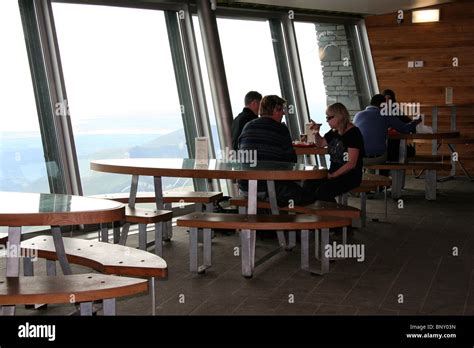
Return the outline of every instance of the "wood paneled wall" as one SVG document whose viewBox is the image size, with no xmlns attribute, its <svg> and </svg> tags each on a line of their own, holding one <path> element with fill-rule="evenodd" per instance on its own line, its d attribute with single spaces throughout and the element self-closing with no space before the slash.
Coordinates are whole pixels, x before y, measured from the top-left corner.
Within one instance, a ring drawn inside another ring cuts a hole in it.
<svg viewBox="0 0 474 348">
<path fill-rule="evenodd" d="M 411 24 L 411 11 L 404 11 L 404 23 L 397 24 L 397 13 L 366 17 L 366 25 L 378 82 L 380 90 L 387 88 L 395 90 L 398 102 L 418 102 L 425 105 L 445 106 L 445 87 L 453 87 L 453 101 L 457 106 L 457 129 L 465 136 L 474 136 L 474 1 L 459 1 L 430 8 L 440 8 L 440 22 Z M 470 172 L 474 174 L 474 145 L 457 147 L 461 159 L 469 168 Z M 438 130 L 450 130 L 450 108 L 441 107 L 439 117 Z M 431 107 L 422 107 L 422 113 L 426 114 L 425 121 L 427 125 L 431 125 Z M 408 68 L 408 61 L 422 60 L 425 66 L 421 68 Z M 419 147 L 420 152 L 429 153 L 430 146 Z M 453 66 L 454 57 L 458 58 L 458 67 Z M 447 148 L 440 151 L 447 154 Z"/>
</svg>

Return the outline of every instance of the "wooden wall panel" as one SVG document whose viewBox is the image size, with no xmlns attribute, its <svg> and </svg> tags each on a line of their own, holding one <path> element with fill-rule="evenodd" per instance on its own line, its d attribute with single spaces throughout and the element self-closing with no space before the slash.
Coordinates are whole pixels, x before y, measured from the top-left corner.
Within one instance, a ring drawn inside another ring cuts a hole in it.
<svg viewBox="0 0 474 348">
<path fill-rule="evenodd" d="M 454 92 L 453 102 L 457 105 L 457 128 L 462 135 L 474 137 L 474 1 L 461 0 L 456 2 L 430 7 L 440 9 L 440 21 L 436 23 L 425 23 L 415 24 L 411 23 L 411 11 L 404 11 L 404 23 L 398 24 L 396 20 L 397 13 L 366 17 L 366 25 L 378 83 L 380 89 L 390 88 L 396 91 L 398 102 L 418 102 L 425 105 L 445 106 L 445 87 L 452 87 Z M 470 172 L 474 175 L 474 146 L 458 146 L 457 150 Z M 442 106 L 439 110 L 438 130 L 450 130 L 451 108 Z M 431 125 L 431 107 L 423 107 L 421 112 L 425 114 L 425 124 Z M 416 60 L 424 61 L 424 68 L 408 68 L 407 63 Z M 428 154 L 431 150 L 431 146 L 419 145 L 418 152 Z M 453 67 L 453 57 L 458 57 L 459 67 Z M 445 154 L 450 151 L 442 147 L 441 152 Z"/>
</svg>

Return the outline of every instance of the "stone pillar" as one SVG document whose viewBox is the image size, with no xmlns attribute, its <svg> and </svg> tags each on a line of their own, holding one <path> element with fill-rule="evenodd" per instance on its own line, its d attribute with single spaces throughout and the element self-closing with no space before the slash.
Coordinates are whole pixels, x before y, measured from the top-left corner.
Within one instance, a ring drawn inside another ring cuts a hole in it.
<svg viewBox="0 0 474 348">
<path fill-rule="evenodd" d="M 344 25 L 316 24 L 316 31 L 318 39 L 319 51 L 323 74 L 323 78 L 326 91 L 327 101 L 327 105 L 339 102 L 345 105 L 352 118 L 361 108 L 360 102 L 357 93 L 357 89 L 354 78 L 353 66 L 350 54 L 348 42 Z"/>
</svg>

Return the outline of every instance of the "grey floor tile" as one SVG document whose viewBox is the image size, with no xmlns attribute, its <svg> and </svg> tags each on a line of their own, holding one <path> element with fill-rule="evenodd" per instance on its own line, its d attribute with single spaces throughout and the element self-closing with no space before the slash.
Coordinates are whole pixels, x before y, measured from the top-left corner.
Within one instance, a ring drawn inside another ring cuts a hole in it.
<svg viewBox="0 0 474 348">
<path fill-rule="evenodd" d="M 354 306 L 338 305 L 321 304 L 319 307 L 315 312 L 314 314 L 317 315 L 356 315 L 358 310 L 358 308 Z"/>
<path fill-rule="evenodd" d="M 436 315 L 449 315 L 462 314 L 464 310 L 465 303 L 466 297 L 460 296 L 452 296 L 452 294 L 443 292 L 435 291 L 431 291 L 428 296 L 421 310 L 421 312 L 425 314 Z"/>
</svg>

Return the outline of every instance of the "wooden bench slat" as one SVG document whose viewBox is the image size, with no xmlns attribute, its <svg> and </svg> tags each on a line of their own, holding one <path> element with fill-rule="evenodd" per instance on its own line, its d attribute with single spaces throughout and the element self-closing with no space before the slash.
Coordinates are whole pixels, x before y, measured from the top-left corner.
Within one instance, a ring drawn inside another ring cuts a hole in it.
<svg viewBox="0 0 474 348">
<path fill-rule="evenodd" d="M 128 276 L 147 277 L 158 277 L 163 278 L 167 277 L 167 262 L 160 257 L 149 252 L 120 245 L 74 238 L 70 238 L 64 237 L 63 240 L 67 257 L 69 262 L 91 268 L 102 273 Z M 21 248 L 25 250 L 29 249 L 37 252 L 39 258 L 43 258 L 56 261 L 57 257 L 52 236 L 38 236 L 21 242 Z"/>
<path fill-rule="evenodd" d="M 176 203 L 180 202 L 189 203 L 211 203 L 216 201 L 223 196 L 223 192 L 196 192 L 190 191 L 176 192 L 173 191 L 169 192 L 165 192 L 163 195 L 163 203 Z M 123 203 L 128 203 L 130 194 L 127 192 L 123 193 L 96 195 L 91 197 L 113 200 Z M 155 203 L 156 201 L 154 192 L 138 192 L 136 199 L 136 203 Z"/>
<path fill-rule="evenodd" d="M 364 173 L 363 176 L 362 182 L 360 186 L 374 186 L 372 185 L 379 186 L 390 186 L 391 184 L 391 177 L 389 177 L 381 175 L 369 173 Z"/>
<path fill-rule="evenodd" d="M 284 211 L 300 213 L 305 214 L 313 214 L 321 216 L 331 216 L 353 218 L 360 218 L 360 210 L 356 208 L 348 206 L 340 205 L 335 203 L 318 201 L 310 205 L 304 206 L 295 206 L 292 208 L 286 207 L 279 207 L 279 211 Z M 243 197 L 237 197 L 231 199 L 229 203 L 236 206 L 247 206 L 247 198 Z M 266 209 L 271 209 L 270 203 L 265 201 L 257 201 L 257 208 Z"/>
<path fill-rule="evenodd" d="M 148 281 L 145 279 L 122 277 L 108 275 L 88 273 L 89 274 L 81 274 L 62 276 L 48 276 L 14 277 L 4 278 L 0 279 L 0 305 L 32 304 L 45 303 L 49 304 L 64 303 L 70 303 L 72 294 L 76 302 L 89 302 L 93 301 L 132 295 L 148 291 Z"/>
<path fill-rule="evenodd" d="M 460 137 L 458 138 L 443 139 L 440 141 L 444 144 L 466 144 L 466 145 L 470 144 L 474 144 L 474 137 Z"/>
<path fill-rule="evenodd" d="M 408 158 L 408 163 L 427 162 L 441 162 L 444 160 L 450 160 L 450 156 L 436 155 L 430 155 L 428 154 L 424 155 L 420 154 L 413 157 Z"/>
<path fill-rule="evenodd" d="M 163 221 L 171 220 L 173 215 L 172 211 L 164 210 L 155 210 L 139 208 L 131 208 L 127 206 L 126 209 L 126 214 L 125 221 L 133 223 L 145 223 L 145 224 L 158 222 Z"/>
<path fill-rule="evenodd" d="M 451 163 L 444 163 L 422 162 L 411 162 L 409 163 L 388 163 L 369 165 L 365 168 L 371 169 L 394 170 L 424 170 L 422 169 L 429 170 L 451 170 Z"/>
<path fill-rule="evenodd" d="M 312 229 L 329 228 L 347 226 L 351 225 L 352 220 L 348 218 L 325 216 L 320 216 L 304 214 L 288 215 L 255 215 L 208 213 L 193 213 L 180 217 L 176 220 L 178 226 L 202 228 L 237 229 L 264 230 L 301 230 Z"/>
<path fill-rule="evenodd" d="M 366 193 L 372 191 L 376 191 L 378 186 L 376 185 L 368 186 L 367 184 L 364 186 L 360 186 L 351 190 L 350 192 L 353 193 Z"/>
</svg>

